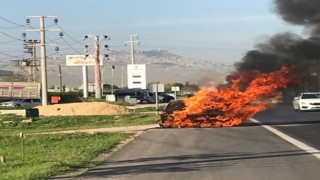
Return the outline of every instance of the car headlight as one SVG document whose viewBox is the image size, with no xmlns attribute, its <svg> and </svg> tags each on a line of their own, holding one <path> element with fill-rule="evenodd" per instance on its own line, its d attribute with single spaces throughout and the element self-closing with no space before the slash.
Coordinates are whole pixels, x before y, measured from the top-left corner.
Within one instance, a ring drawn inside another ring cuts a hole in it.
<svg viewBox="0 0 320 180">
<path fill-rule="evenodd" d="M 305 102 L 301 102 L 301 104 L 308 104 Z"/>
</svg>

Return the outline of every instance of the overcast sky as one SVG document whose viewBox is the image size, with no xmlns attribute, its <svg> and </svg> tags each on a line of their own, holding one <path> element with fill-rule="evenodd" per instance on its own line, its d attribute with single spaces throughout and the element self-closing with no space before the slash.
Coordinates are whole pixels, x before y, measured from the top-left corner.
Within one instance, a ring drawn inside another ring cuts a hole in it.
<svg viewBox="0 0 320 180">
<path fill-rule="evenodd" d="M 60 27 L 66 33 L 63 39 L 59 39 L 57 32 L 47 32 L 47 43 L 58 44 L 62 54 L 74 54 L 85 53 L 82 48 L 87 42 L 82 41 L 84 35 L 109 35 L 112 39 L 107 42 L 112 50 L 130 50 L 124 46 L 124 42 L 129 40 L 129 36 L 135 34 L 139 35 L 140 44 L 137 48 L 141 50 L 150 50 L 163 49 L 182 56 L 197 59 L 231 63 L 240 60 L 245 53 L 253 48 L 255 43 L 260 42 L 277 33 L 288 31 L 303 34 L 303 29 L 297 26 L 293 26 L 286 23 L 273 11 L 273 0 L 147 0 L 92 0 L 88 1 L 80 0 L 47 0 L 43 1 L 37 0 L 12 0 L 3 2 L 0 8 L 1 15 L 0 26 L 0 58 L 24 57 L 21 37 L 22 30 L 30 28 L 26 26 L 25 19 L 27 15 L 57 15 L 59 20 L 59 27 L 55 26 L 52 19 L 46 19 L 46 25 L 48 29 L 56 29 Z M 32 32 L 27 32 L 27 39 L 39 39 L 39 34 Z M 39 19 L 33 18 L 30 24 L 33 28 L 39 27 Z M 49 52 L 54 48 L 48 47 Z"/>
</svg>

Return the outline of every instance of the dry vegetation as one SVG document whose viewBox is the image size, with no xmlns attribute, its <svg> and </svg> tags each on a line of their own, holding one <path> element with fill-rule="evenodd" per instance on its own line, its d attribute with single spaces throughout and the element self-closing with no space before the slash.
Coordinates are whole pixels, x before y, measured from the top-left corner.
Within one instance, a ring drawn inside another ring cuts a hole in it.
<svg viewBox="0 0 320 180">
<path fill-rule="evenodd" d="M 104 102 L 83 102 L 79 103 L 59 104 L 45 106 L 41 106 L 35 107 L 39 109 L 39 114 L 43 116 L 63 116 L 82 115 L 108 115 L 123 114 L 127 114 L 132 112 L 133 111 L 125 107 L 111 104 Z"/>
</svg>

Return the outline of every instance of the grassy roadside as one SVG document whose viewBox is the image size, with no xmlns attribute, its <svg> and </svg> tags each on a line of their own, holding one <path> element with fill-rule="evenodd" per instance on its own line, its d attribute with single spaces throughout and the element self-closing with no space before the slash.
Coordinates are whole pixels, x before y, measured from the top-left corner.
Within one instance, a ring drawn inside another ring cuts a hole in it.
<svg viewBox="0 0 320 180">
<path fill-rule="evenodd" d="M 0 115 L 0 136 L 6 134 L 16 134 L 20 132 L 28 133 L 43 132 L 47 132 L 67 130 L 75 130 L 96 128 L 111 127 L 131 126 L 138 125 L 143 125 L 156 123 L 157 118 L 157 114 L 133 113 L 134 114 L 114 115 L 104 115 L 82 116 L 52 116 L 36 118 L 33 119 L 32 123 L 21 123 L 22 120 L 27 118 L 11 114 Z"/>
<path fill-rule="evenodd" d="M 5 163 L 0 163 L 0 180 L 19 179 L 25 180 L 44 179 L 53 175 L 97 163 L 91 160 L 102 152 L 108 152 L 114 147 L 122 141 L 132 136 L 132 134 L 124 133 L 106 133 L 86 134 L 82 133 L 68 134 L 32 134 L 36 132 L 49 132 L 65 130 L 74 130 L 95 128 L 128 126 L 152 124 L 156 122 L 157 116 L 154 114 L 132 113 L 134 114 L 118 115 L 84 116 L 70 116 L 44 117 L 36 118 L 30 123 L 21 123 L 24 117 L 11 114 L 6 114 L 0 115 L 0 155 L 5 157 Z M 20 139 L 19 132 L 25 133 L 25 137 Z"/>
<path fill-rule="evenodd" d="M 23 145 L 20 136 L 0 136 L 0 146 L 1 144 L 0 154 L 6 157 L 6 163 L 0 164 L 0 180 L 11 180 L 13 179 L 28 180 L 44 179 L 58 173 L 64 172 L 78 168 L 87 166 L 90 164 L 96 164 L 97 162 L 89 161 L 100 153 L 109 151 L 122 141 L 131 136 L 131 134 L 119 133 L 106 133 L 88 134 L 79 133 L 75 134 L 43 135 L 26 135 L 23 139 Z"/>
</svg>

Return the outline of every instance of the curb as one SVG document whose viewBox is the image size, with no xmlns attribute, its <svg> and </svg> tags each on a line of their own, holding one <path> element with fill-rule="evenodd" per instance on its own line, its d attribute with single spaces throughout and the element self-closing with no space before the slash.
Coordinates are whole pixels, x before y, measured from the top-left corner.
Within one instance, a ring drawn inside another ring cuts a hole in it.
<svg viewBox="0 0 320 180">
<path fill-rule="evenodd" d="M 92 134 L 102 132 L 131 132 L 144 131 L 150 129 L 159 127 L 159 125 L 157 124 L 148 124 L 150 125 L 132 126 L 116 127 L 104 128 L 82 129 L 84 130 L 71 130 L 52 132 L 34 133 L 29 133 L 32 134 L 59 134 L 64 133 L 68 134 L 73 133 L 88 133 Z"/>
</svg>

